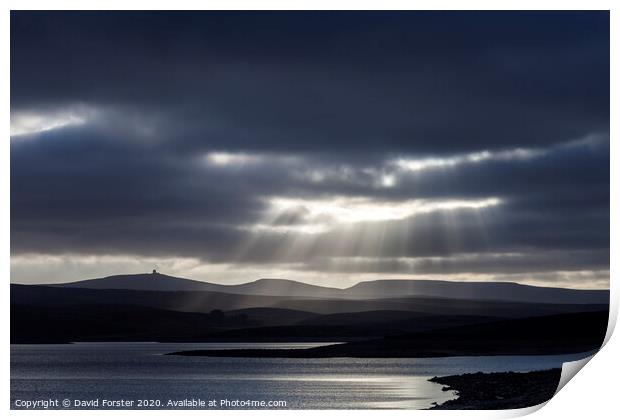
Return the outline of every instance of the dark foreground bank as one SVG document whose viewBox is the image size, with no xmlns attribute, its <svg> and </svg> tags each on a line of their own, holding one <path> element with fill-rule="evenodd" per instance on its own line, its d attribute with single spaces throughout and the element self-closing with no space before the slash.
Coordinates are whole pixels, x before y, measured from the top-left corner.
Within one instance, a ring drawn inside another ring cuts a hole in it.
<svg viewBox="0 0 620 420">
<path fill-rule="evenodd" d="M 180 351 L 171 354 L 183 356 L 226 357 L 301 358 L 357 357 L 366 358 L 408 358 L 464 356 L 525 355 L 544 355 L 578 353 L 597 350 L 603 341 L 606 332 L 608 312 L 590 312 L 586 313 L 566 314 L 494 322 L 387 337 L 380 339 L 361 341 L 303 349 L 245 349 Z"/>
<path fill-rule="evenodd" d="M 434 407 L 434 409 L 452 409 L 456 410 L 469 409 L 495 410 L 525 408 L 540 404 L 551 399 L 555 393 L 561 376 L 561 369 L 550 369 L 550 370 L 521 373 L 510 372 L 502 373 L 480 373 L 458 375 L 442 377 L 433 377 L 430 381 L 444 385 L 444 391 L 453 390 L 458 392 L 458 398 Z"/>
</svg>

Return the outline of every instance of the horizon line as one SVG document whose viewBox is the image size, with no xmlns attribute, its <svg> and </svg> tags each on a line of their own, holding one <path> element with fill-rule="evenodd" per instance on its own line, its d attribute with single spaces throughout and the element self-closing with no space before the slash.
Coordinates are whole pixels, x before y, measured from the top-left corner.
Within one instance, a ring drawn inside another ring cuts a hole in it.
<svg viewBox="0 0 620 420">
<path fill-rule="evenodd" d="M 552 286 L 540 286 L 521 283 L 514 281 L 488 280 L 451 280 L 435 279 L 413 278 L 381 278 L 373 280 L 362 280 L 348 287 L 341 288 L 339 287 L 318 285 L 298 280 L 294 280 L 285 278 L 264 277 L 240 283 L 231 284 L 227 284 L 190 278 L 174 276 L 166 274 L 153 270 L 153 272 L 127 273 L 115 274 L 100 277 L 53 283 L 22 283 L 10 282 L 10 285 L 37 286 L 46 286 L 65 285 L 120 276 L 159 275 L 189 281 L 227 287 L 232 287 L 250 284 L 258 282 L 262 280 L 269 280 L 286 281 L 326 289 L 334 289 L 342 291 L 350 289 L 363 283 L 368 283 L 386 281 L 419 281 L 432 282 L 455 283 L 470 283 L 483 284 L 488 283 L 511 284 L 526 287 L 532 287 L 544 289 L 557 289 L 583 291 L 610 291 L 610 287 L 593 289 L 589 288 L 576 288 Z"/>
</svg>

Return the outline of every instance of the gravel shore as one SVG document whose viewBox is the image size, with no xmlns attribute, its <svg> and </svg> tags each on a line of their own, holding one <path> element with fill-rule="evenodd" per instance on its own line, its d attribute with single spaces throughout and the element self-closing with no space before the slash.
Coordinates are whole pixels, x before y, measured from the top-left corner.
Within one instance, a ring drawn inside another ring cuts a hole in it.
<svg viewBox="0 0 620 420">
<path fill-rule="evenodd" d="M 444 390 L 453 390 L 458 392 L 458 398 L 433 407 L 433 409 L 473 409 L 494 410 L 523 408 L 533 406 L 547 401 L 552 398 L 557 388 L 560 379 L 561 368 L 548 370 L 523 373 L 508 372 L 502 373 L 477 373 L 431 378 L 430 381 L 445 385 Z"/>
</svg>

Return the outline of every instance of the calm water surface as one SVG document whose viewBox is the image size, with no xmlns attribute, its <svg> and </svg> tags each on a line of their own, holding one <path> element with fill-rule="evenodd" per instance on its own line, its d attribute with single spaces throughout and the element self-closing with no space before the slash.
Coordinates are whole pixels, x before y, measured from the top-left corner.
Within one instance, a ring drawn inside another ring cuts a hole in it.
<svg viewBox="0 0 620 420">
<path fill-rule="evenodd" d="M 169 400 L 197 399 L 208 400 L 271 400 L 286 401 L 287 408 L 428 408 L 435 402 L 440 403 L 455 397 L 454 393 L 442 391 L 442 386 L 428 381 L 430 377 L 476 372 L 527 371 L 561 367 L 563 362 L 580 359 L 589 355 L 464 357 L 409 359 L 360 359 L 356 358 L 292 359 L 223 358 L 165 356 L 168 352 L 197 349 L 262 348 L 301 348 L 333 343 L 77 343 L 44 345 L 11 345 L 11 404 L 14 409 L 16 400 L 60 399 L 81 400 L 105 399 L 118 400 L 160 399 L 164 405 Z"/>
</svg>

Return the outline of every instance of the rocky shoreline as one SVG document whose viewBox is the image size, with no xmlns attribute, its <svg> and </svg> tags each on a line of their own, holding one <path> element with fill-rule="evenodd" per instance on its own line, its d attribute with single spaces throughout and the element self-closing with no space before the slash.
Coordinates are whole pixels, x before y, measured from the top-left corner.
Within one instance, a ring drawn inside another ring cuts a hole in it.
<svg viewBox="0 0 620 420">
<path fill-rule="evenodd" d="M 561 374 L 561 368 L 523 373 L 508 372 L 498 373 L 477 373 L 431 378 L 430 381 L 444 385 L 444 391 L 455 390 L 458 394 L 458 398 L 433 407 L 432 409 L 447 409 L 462 410 L 473 409 L 492 410 L 526 408 L 546 402 L 553 397 L 558 386 Z"/>
</svg>

